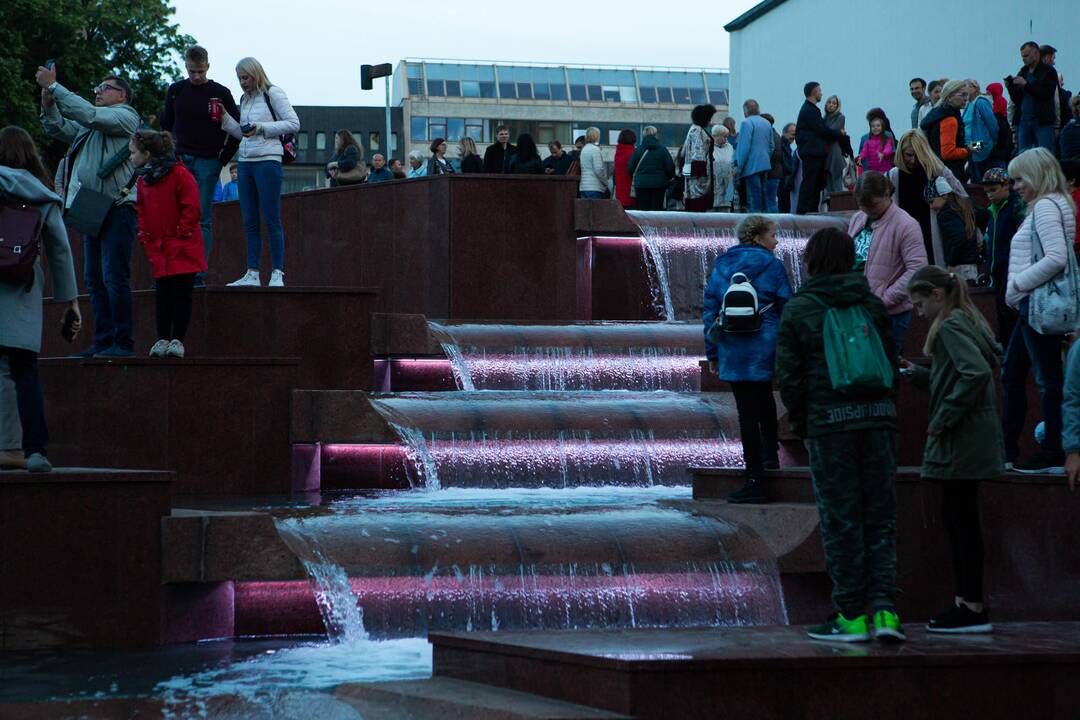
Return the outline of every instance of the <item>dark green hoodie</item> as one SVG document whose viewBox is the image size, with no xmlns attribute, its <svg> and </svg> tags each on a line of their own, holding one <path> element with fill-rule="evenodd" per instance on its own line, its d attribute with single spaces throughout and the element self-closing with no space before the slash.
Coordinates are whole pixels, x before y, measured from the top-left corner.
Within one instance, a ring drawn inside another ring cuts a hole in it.
<svg viewBox="0 0 1080 720">
<path fill-rule="evenodd" d="M 894 348 L 890 317 L 882 301 L 872 293 L 863 273 L 817 275 L 805 283 L 786 305 L 781 320 L 776 358 L 776 378 L 793 432 L 802 437 L 815 437 L 843 431 L 869 429 L 895 429 L 896 412 L 893 391 L 888 391 L 862 396 L 840 393 L 832 389 L 824 352 L 823 327 L 826 310 L 814 298 L 831 308 L 862 304 L 873 319 L 885 348 Z"/>
<path fill-rule="evenodd" d="M 628 163 L 628 172 L 633 178 L 633 186 L 640 188 L 657 188 L 666 187 L 675 174 L 675 166 L 670 152 L 664 147 L 656 136 L 646 136 L 635 150 Z M 637 167 L 640 162 L 641 168 Z"/>
</svg>

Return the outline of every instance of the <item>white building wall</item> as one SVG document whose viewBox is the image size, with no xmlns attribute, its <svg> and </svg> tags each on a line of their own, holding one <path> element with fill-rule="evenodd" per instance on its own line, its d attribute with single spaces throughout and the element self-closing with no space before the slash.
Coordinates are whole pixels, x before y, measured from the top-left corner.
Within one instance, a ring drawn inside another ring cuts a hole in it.
<svg viewBox="0 0 1080 720">
<path fill-rule="evenodd" d="M 1080 0 L 902 0 L 896 3 L 871 4 L 861 0 L 789 0 L 730 36 L 730 113 L 740 120 L 742 102 L 749 97 L 759 101 L 762 111 L 775 115 L 778 130 L 786 122 L 794 122 L 803 100 L 802 85 L 810 79 L 821 83 L 825 97 L 836 93 L 841 99 L 849 133 L 856 141 L 866 131 L 865 112 L 872 107 L 883 107 L 897 133 L 909 129 L 912 103 L 908 90 L 909 79 L 918 76 L 928 79 L 974 77 L 984 86 L 1016 72 L 1021 65 L 1019 47 L 1027 39 L 1058 48 L 1057 67 L 1070 91 L 1080 90 Z"/>
</svg>

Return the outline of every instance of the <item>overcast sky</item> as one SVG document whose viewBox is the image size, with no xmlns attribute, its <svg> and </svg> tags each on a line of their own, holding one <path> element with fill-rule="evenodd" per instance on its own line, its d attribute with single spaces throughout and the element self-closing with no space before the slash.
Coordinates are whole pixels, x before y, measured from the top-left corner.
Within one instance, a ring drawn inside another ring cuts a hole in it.
<svg viewBox="0 0 1080 720">
<path fill-rule="evenodd" d="M 438 2 L 431 0 L 391 0 L 387 2 L 352 0 L 302 0 L 298 2 L 242 2 L 235 0 L 174 0 L 176 23 L 210 52 L 212 78 L 239 92 L 233 69 L 238 59 L 251 54 L 262 62 L 272 82 L 283 87 L 295 105 L 381 105 L 384 97 L 380 80 L 376 91 L 361 92 L 359 85 L 360 64 L 396 63 L 403 58 L 441 58 L 531 62 L 616 64 L 620 65 L 709 68 L 728 68 L 728 38 L 722 26 L 756 4 L 758 0 L 716 0 L 698 5 L 689 15 L 687 6 L 676 2 L 647 3 L 634 0 L 596 0 L 592 2 L 557 0 L 536 3 Z"/>
</svg>

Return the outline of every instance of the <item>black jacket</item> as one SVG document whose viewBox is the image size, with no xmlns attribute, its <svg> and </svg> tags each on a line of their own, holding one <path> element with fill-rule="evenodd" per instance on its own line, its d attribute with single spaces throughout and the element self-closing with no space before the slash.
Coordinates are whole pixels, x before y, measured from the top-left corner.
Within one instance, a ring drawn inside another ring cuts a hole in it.
<svg viewBox="0 0 1080 720">
<path fill-rule="evenodd" d="M 1054 107 L 1054 97 L 1058 87 L 1057 74 L 1054 68 L 1041 62 L 1034 69 L 1034 81 L 1028 83 L 1023 87 L 1018 87 L 1010 82 L 1006 87 L 1014 105 L 1012 123 L 1014 127 L 1018 127 L 1020 123 L 1024 96 L 1029 95 L 1034 98 L 1036 119 L 1040 125 L 1054 125 L 1057 120 Z M 1018 71 L 1017 76 L 1022 75 L 1027 67 L 1023 67 Z"/>
<path fill-rule="evenodd" d="M 783 184 L 784 188 L 790 190 L 794 188 L 794 180 L 797 170 L 795 153 L 792 145 L 783 139 L 780 145 L 782 154 L 783 176 L 784 181 Z"/>
<path fill-rule="evenodd" d="M 627 166 L 627 172 L 631 176 L 634 187 L 645 189 L 666 188 L 675 174 L 675 164 L 670 153 L 655 136 L 646 136 L 629 160 Z"/>
<path fill-rule="evenodd" d="M 978 238 L 974 236 L 968 236 L 963 219 L 959 213 L 950 206 L 946 206 L 938 211 L 937 218 L 947 266 L 978 264 L 980 260 L 978 248 Z M 968 202 L 965 198 L 961 202 Z"/>
<path fill-rule="evenodd" d="M 439 162 L 436 156 L 433 155 L 428 158 L 426 173 L 429 176 L 444 174 L 454 174 L 455 170 L 448 160 L 444 164 Z"/>
<path fill-rule="evenodd" d="M 566 175 L 575 158 L 569 152 L 565 152 L 557 159 L 554 155 L 550 155 L 543 160 L 542 167 L 545 172 L 550 168 L 553 172 L 550 174 L 557 175 Z"/>
<path fill-rule="evenodd" d="M 496 142 L 487 148 L 484 155 L 484 173 L 508 173 L 510 160 L 512 156 L 516 153 L 516 148 L 513 144 L 508 143 L 505 151 L 500 143 Z"/>
<path fill-rule="evenodd" d="M 839 131 L 829 128 L 825 123 L 821 112 L 814 103 L 806 100 L 800 110 L 796 126 L 797 130 L 796 141 L 798 148 L 799 156 L 803 158 L 824 158 L 828 152 L 828 143 L 835 141 L 840 141 L 843 136 Z"/>
<path fill-rule="evenodd" d="M 515 154 L 510 158 L 508 171 L 513 174 L 543 174 L 542 160 L 537 156 L 530 159 L 524 159 Z"/>
<path fill-rule="evenodd" d="M 965 165 L 971 153 L 963 153 L 963 157 L 946 157 L 943 153 L 943 144 L 951 138 L 957 150 L 966 147 L 965 127 L 961 112 L 944 101 L 933 108 L 926 116 L 920 124 L 920 128 L 926 135 L 931 149 L 962 182 L 966 179 Z M 954 119 L 956 128 L 953 137 L 949 138 L 947 132 L 947 126 L 942 128 L 942 121 L 950 117 Z"/>
<path fill-rule="evenodd" d="M 484 173 L 484 163 L 478 154 L 469 154 L 461 159 L 461 173 Z"/>
</svg>

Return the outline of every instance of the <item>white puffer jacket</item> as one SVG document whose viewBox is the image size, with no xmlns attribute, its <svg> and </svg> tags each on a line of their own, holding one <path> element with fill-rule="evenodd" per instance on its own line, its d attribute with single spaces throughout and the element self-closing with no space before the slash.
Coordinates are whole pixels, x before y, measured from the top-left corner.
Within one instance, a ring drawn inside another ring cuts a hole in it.
<svg viewBox="0 0 1080 720">
<path fill-rule="evenodd" d="M 1006 301 L 1009 306 L 1017 308 L 1023 299 L 1029 295 L 1037 288 L 1051 280 L 1066 267 L 1068 255 L 1072 250 L 1070 241 L 1076 235 L 1076 218 L 1065 196 L 1059 193 L 1039 199 L 1023 221 L 1011 242 Z M 1045 255 L 1032 265 L 1031 259 L 1033 222 Z"/>
<path fill-rule="evenodd" d="M 236 160 L 243 162 L 252 162 L 270 160 L 280 161 L 283 153 L 280 139 L 282 135 L 299 132 L 300 121 L 285 92 L 277 86 L 271 86 L 267 92 L 278 119 L 275 121 L 262 93 L 258 93 L 253 97 L 245 94 L 240 97 L 240 123 L 236 122 L 228 113 L 224 114 L 222 128 L 230 135 L 241 140 Z M 246 123 L 257 123 L 260 131 L 249 138 L 245 138 L 239 128 Z"/>
<path fill-rule="evenodd" d="M 583 148 L 579 156 L 580 171 L 579 192 L 608 192 L 606 170 L 601 149 L 596 143 L 588 143 Z"/>
</svg>

